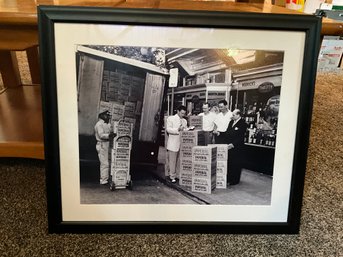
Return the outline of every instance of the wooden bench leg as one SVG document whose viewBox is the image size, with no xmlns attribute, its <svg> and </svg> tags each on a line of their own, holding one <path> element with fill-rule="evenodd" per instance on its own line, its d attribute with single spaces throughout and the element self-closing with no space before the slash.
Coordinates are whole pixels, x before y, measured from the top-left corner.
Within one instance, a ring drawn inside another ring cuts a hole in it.
<svg viewBox="0 0 343 257">
<path fill-rule="evenodd" d="M 2 77 L 3 83 L 5 88 L 14 87 L 20 86 L 21 84 L 20 72 L 19 71 L 18 64 L 15 52 L 0 50 L 0 70 Z"/>
<path fill-rule="evenodd" d="M 30 70 L 32 81 L 33 84 L 40 84 L 40 71 L 39 56 L 38 47 L 36 46 L 29 48 L 26 50 L 28 62 Z"/>
</svg>

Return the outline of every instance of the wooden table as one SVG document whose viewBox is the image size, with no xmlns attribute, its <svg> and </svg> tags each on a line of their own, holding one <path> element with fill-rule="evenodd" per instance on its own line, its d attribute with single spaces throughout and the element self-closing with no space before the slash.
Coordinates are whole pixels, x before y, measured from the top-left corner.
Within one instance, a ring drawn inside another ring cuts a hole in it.
<svg viewBox="0 0 343 257">
<path fill-rule="evenodd" d="M 42 122 L 42 112 L 39 81 L 40 83 L 38 49 L 37 5 L 61 5 L 114 7 L 127 8 L 145 8 L 178 9 L 207 10 L 248 12 L 293 14 L 297 12 L 280 7 L 268 4 L 240 3 L 217 1 L 158 0 L 106 0 L 102 1 L 86 0 L 81 1 L 75 0 L 19 0 L 15 1 L 0 1 L 0 69 L 6 90 L 0 94 L 0 157 L 26 157 L 31 158 L 44 159 L 43 135 Z M 17 61 L 14 51 L 26 51 L 28 58 L 31 76 L 33 85 L 27 86 L 23 86 L 21 82 Z M 343 23 L 334 21 L 329 19 L 324 19 L 322 29 L 322 35 L 343 35 Z"/>
</svg>

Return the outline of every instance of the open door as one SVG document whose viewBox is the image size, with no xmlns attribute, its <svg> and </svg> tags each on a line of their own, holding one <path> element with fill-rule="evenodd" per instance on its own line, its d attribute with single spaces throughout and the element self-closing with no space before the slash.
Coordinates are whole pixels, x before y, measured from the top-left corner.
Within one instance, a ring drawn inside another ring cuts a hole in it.
<svg viewBox="0 0 343 257">
<path fill-rule="evenodd" d="M 104 61 L 93 58 L 86 55 L 81 55 L 79 63 L 78 85 L 78 100 L 79 134 L 84 135 L 94 135 L 94 126 L 98 120 L 97 113 L 99 103 L 100 99 L 103 71 Z"/>
<path fill-rule="evenodd" d="M 147 73 L 145 83 L 144 97 L 142 109 L 142 115 L 140 127 L 139 138 L 140 141 L 155 142 L 157 141 L 159 126 L 162 104 L 164 90 L 165 78 L 164 76 Z"/>
</svg>

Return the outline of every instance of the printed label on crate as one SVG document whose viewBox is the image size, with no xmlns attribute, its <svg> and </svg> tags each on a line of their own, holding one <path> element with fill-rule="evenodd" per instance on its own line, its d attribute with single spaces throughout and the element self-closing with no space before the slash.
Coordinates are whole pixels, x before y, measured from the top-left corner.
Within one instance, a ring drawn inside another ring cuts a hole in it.
<svg viewBox="0 0 343 257">
<path fill-rule="evenodd" d="M 112 108 L 112 104 L 111 102 L 101 101 L 100 100 L 99 109 L 98 114 L 99 112 L 99 114 L 105 111 L 107 111 L 111 112 Z"/>
<path fill-rule="evenodd" d="M 180 156 L 180 165 L 183 164 L 192 164 L 193 161 L 192 158 L 182 158 L 181 154 Z"/>
<path fill-rule="evenodd" d="M 193 162 L 191 158 L 180 158 L 180 163 L 183 164 L 188 165 L 192 165 Z"/>
<path fill-rule="evenodd" d="M 191 173 L 187 174 L 184 174 L 180 173 L 180 175 L 179 184 L 186 187 L 189 190 L 191 190 L 192 182 L 192 175 Z"/>
<path fill-rule="evenodd" d="M 113 147 L 116 148 L 124 148 L 131 149 L 132 144 L 131 143 L 131 139 L 132 141 L 131 137 L 127 136 L 123 136 L 121 137 L 116 137 L 114 140 Z"/>
<path fill-rule="evenodd" d="M 117 72 L 111 71 L 110 72 L 110 81 L 113 82 L 120 82 L 121 80 L 121 74 Z"/>
<path fill-rule="evenodd" d="M 185 159 L 191 159 L 192 157 L 192 152 L 190 151 L 191 152 L 187 151 L 180 151 L 180 158 Z"/>
<path fill-rule="evenodd" d="M 192 174 L 192 163 L 180 163 L 180 175 L 181 173 L 188 174 Z"/>
<path fill-rule="evenodd" d="M 217 161 L 227 161 L 228 157 L 228 145 L 226 144 L 213 144 L 212 146 L 218 147 L 217 148 Z"/>
<path fill-rule="evenodd" d="M 189 124 L 190 126 L 194 126 L 196 130 L 202 130 L 203 128 L 203 117 L 201 116 L 190 116 L 189 119 Z"/>
<path fill-rule="evenodd" d="M 220 175 L 226 175 L 227 173 L 227 161 L 217 161 L 217 174 Z"/>
<path fill-rule="evenodd" d="M 181 144 L 180 149 L 180 151 L 184 151 L 192 153 L 192 149 L 193 145 L 191 144 Z"/>
<path fill-rule="evenodd" d="M 189 190 L 191 189 L 192 183 L 192 179 L 190 178 L 180 178 L 179 183 L 180 185 L 184 186 Z"/>
<path fill-rule="evenodd" d="M 216 147 L 208 146 L 194 146 L 192 150 L 192 154 L 193 162 L 205 162 L 209 163 L 210 162 L 216 162 L 217 158 L 217 149 Z"/>
<path fill-rule="evenodd" d="M 193 131 L 182 131 L 181 134 L 181 144 L 187 144 L 195 146 L 196 145 L 205 145 L 204 132 L 199 130 L 195 130 Z"/>
<path fill-rule="evenodd" d="M 117 148 L 112 152 L 114 152 L 113 157 L 115 158 L 112 160 L 130 160 L 130 157 L 131 149 L 127 148 Z"/>
<path fill-rule="evenodd" d="M 217 173 L 216 182 L 216 188 L 224 189 L 227 188 L 227 179 L 226 175 L 218 175 Z"/>
<path fill-rule="evenodd" d="M 124 105 L 118 102 L 112 101 L 114 102 L 111 102 L 113 107 L 112 111 L 112 115 L 115 114 L 119 115 L 123 115 L 124 113 Z"/>
<path fill-rule="evenodd" d="M 117 133 L 117 136 L 132 136 L 132 133 L 133 127 L 131 123 L 123 120 L 116 122 L 114 122 L 114 132 Z"/>
<path fill-rule="evenodd" d="M 127 117 L 135 117 L 135 112 L 136 104 L 132 102 L 125 102 L 124 105 L 125 105 L 124 110 L 124 116 Z"/>
<path fill-rule="evenodd" d="M 111 120 L 112 122 L 113 123 L 122 119 L 124 118 L 122 117 L 124 116 L 115 114 L 113 115 L 112 116 Z"/>
<path fill-rule="evenodd" d="M 130 161 L 128 160 L 115 160 L 110 164 L 112 165 L 114 169 L 129 169 L 130 167 Z"/>
<path fill-rule="evenodd" d="M 113 176 L 112 179 L 116 187 L 117 186 L 126 186 L 127 184 L 128 173 L 129 171 L 125 169 L 115 169 L 112 176 Z"/>
<path fill-rule="evenodd" d="M 125 121 L 129 122 L 130 123 L 131 123 L 134 127 L 136 123 L 136 119 L 134 118 L 129 117 L 125 117 L 124 120 Z"/>
<path fill-rule="evenodd" d="M 124 103 L 125 109 L 125 111 L 134 112 L 136 107 L 136 103 L 132 102 L 126 102 Z"/>
<path fill-rule="evenodd" d="M 207 163 L 209 164 L 203 163 L 199 163 L 193 162 L 192 169 L 192 173 L 194 177 L 199 177 L 210 178 L 216 174 L 216 163 Z"/>
<path fill-rule="evenodd" d="M 210 194 L 212 191 L 216 186 L 216 181 L 215 177 L 211 179 L 195 178 L 193 176 L 192 181 L 192 191 L 195 192 L 206 193 Z"/>
</svg>

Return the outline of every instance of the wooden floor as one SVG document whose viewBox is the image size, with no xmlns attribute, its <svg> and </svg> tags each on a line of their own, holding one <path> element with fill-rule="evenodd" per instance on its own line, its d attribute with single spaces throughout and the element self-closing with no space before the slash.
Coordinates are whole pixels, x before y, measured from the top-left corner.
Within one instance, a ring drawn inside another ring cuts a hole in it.
<svg viewBox="0 0 343 257">
<path fill-rule="evenodd" d="M 42 114 L 41 99 L 40 86 L 19 86 L 21 87 L 9 88 L 0 94 L 0 157 L 22 157 L 44 159 L 43 133 L 42 122 Z"/>
</svg>

